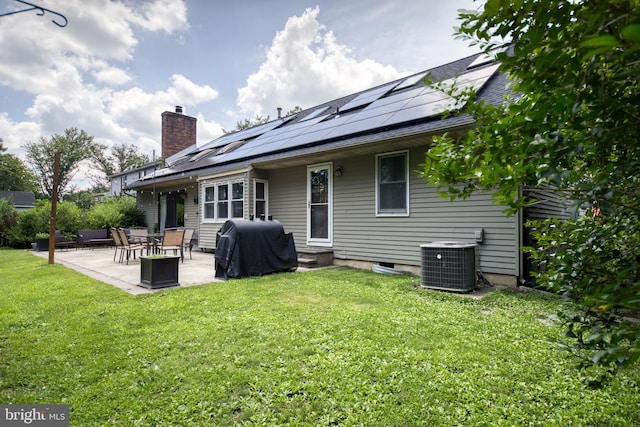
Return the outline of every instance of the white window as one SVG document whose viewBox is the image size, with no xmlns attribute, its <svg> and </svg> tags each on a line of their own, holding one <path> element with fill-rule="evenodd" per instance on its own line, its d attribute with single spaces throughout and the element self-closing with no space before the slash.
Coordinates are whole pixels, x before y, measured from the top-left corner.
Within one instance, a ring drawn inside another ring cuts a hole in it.
<svg viewBox="0 0 640 427">
<path fill-rule="evenodd" d="M 254 212 L 255 218 L 260 218 L 261 214 L 268 218 L 268 181 L 255 179 L 254 184 Z"/>
<path fill-rule="evenodd" d="M 204 216 L 203 214 L 204 219 L 215 219 L 215 187 L 211 186 L 208 186 L 204 188 L 205 197 L 204 198 Z"/>
<path fill-rule="evenodd" d="M 233 182 L 224 181 L 204 184 L 203 189 L 204 194 L 203 211 L 203 220 L 208 221 L 225 220 L 231 218 L 244 218 L 244 187 L 243 182 L 239 181 Z"/>
<path fill-rule="evenodd" d="M 223 184 L 218 184 L 216 187 L 216 204 L 217 208 L 216 210 L 218 219 L 225 219 L 229 218 L 229 187 L 227 183 Z"/>
<path fill-rule="evenodd" d="M 409 182 L 408 151 L 398 152 L 376 155 L 376 214 L 380 216 L 407 216 L 409 213 Z"/>
<path fill-rule="evenodd" d="M 242 182 L 231 183 L 231 216 L 234 218 L 242 218 L 244 215 L 244 187 Z"/>
</svg>

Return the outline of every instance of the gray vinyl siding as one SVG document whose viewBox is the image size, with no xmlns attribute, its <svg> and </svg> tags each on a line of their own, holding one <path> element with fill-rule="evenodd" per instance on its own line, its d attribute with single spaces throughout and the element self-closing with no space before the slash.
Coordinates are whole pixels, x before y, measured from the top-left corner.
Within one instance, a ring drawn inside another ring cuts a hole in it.
<svg viewBox="0 0 640 427">
<path fill-rule="evenodd" d="M 529 189 L 524 192 L 529 199 L 537 201 L 534 204 L 526 208 L 526 215 L 528 219 L 537 220 L 544 220 L 548 218 L 559 218 L 564 220 L 569 219 L 572 215 L 569 209 L 570 205 L 568 200 L 562 198 L 557 192 L 552 189 Z"/>
<path fill-rule="evenodd" d="M 299 166 L 299 167 L 269 171 L 269 212 L 273 219 L 280 221 L 283 225 L 286 233 L 293 232 L 296 247 L 304 247 L 306 244 L 306 205 L 307 201 L 306 186 L 306 166 Z"/>
<path fill-rule="evenodd" d="M 187 189 L 187 193 L 185 197 L 184 214 L 184 223 L 185 228 L 193 228 L 199 234 L 199 203 L 194 203 L 194 199 L 199 198 L 197 185 L 195 185 Z"/>
<path fill-rule="evenodd" d="M 342 176 L 333 176 L 333 245 L 334 257 L 339 259 L 380 262 L 419 266 L 421 261 L 420 245 L 441 240 L 475 242 L 474 231 L 484 229 L 484 242 L 479 245 L 480 268 L 487 273 L 518 275 L 518 221 L 516 216 L 506 219 L 501 207 L 492 205 L 491 193 L 479 193 L 465 200 L 453 201 L 439 197 L 436 190 L 413 172 L 423 160 L 423 149 L 414 149 L 409 152 L 410 168 L 410 216 L 392 217 L 376 216 L 375 197 L 375 154 L 333 161 L 334 169 L 340 165 L 344 171 Z M 274 218 L 282 222 L 287 232 L 293 232 L 296 247 L 306 246 L 306 166 L 270 172 L 270 210 Z"/>
</svg>

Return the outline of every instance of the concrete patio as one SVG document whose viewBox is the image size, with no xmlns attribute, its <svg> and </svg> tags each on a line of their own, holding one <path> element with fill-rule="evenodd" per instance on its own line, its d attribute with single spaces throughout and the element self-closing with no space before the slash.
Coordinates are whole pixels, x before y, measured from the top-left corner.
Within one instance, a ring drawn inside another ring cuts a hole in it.
<svg viewBox="0 0 640 427">
<path fill-rule="evenodd" d="M 79 249 L 55 250 L 54 261 L 88 276 L 117 287 L 133 295 L 156 292 L 163 289 L 148 289 L 140 286 L 140 262 L 139 258 L 129 260 L 128 265 L 126 261 L 121 263 L 114 261 L 114 248 Z M 179 282 L 181 286 L 189 286 L 220 281 L 214 277 L 215 273 L 215 262 L 213 253 L 206 253 L 199 250 L 193 250 L 191 260 L 186 252 L 185 260 L 179 264 Z M 47 251 L 40 252 L 32 251 L 34 255 L 48 259 L 49 255 Z"/>
</svg>

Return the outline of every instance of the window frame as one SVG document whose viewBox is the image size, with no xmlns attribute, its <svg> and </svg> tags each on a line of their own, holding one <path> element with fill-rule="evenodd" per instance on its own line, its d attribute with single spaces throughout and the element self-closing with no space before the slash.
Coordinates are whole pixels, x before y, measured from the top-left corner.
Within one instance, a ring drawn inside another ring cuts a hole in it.
<svg viewBox="0 0 640 427">
<path fill-rule="evenodd" d="M 256 218 L 259 218 L 259 215 L 257 213 L 257 201 L 263 201 L 265 205 L 265 217 L 268 218 L 269 214 L 269 184 L 268 180 L 262 179 L 254 179 L 253 184 L 253 213 Z M 264 184 L 264 199 L 257 199 L 257 184 Z"/>
<path fill-rule="evenodd" d="M 202 202 L 200 207 L 202 223 L 212 223 L 223 222 L 230 219 L 244 219 L 246 210 L 246 186 L 243 179 L 236 179 L 234 180 L 222 180 L 210 181 L 202 184 L 201 197 Z M 233 199 L 233 186 L 236 184 L 242 184 L 242 198 Z M 242 201 L 242 216 L 234 216 L 234 202 Z M 223 200 L 219 199 L 219 187 L 226 187 L 227 194 L 227 198 Z M 222 203 L 226 204 L 227 217 L 222 217 L 219 214 L 219 210 Z M 207 210 L 206 208 L 208 204 L 213 205 L 213 217 L 206 217 Z M 207 201 L 206 196 L 208 188 L 213 189 L 213 200 Z"/>
<path fill-rule="evenodd" d="M 408 217 L 410 214 L 410 191 L 409 150 L 402 150 L 398 151 L 377 154 L 375 157 L 375 213 L 376 217 Z M 381 184 L 380 175 L 380 167 L 381 159 L 393 157 L 397 157 L 400 156 L 404 156 L 405 160 L 404 180 L 405 184 L 405 210 L 396 209 L 398 210 L 382 210 L 380 206 L 381 199 L 380 188 Z"/>
</svg>

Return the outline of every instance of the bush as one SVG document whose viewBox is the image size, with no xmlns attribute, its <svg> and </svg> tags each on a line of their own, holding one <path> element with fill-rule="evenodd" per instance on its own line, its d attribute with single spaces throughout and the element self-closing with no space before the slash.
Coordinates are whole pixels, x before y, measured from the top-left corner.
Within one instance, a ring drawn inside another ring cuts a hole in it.
<svg viewBox="0 0 640 427">
<path fill-rule="evenodd" d="M 3 198 L 0 202 L 0 245 L 4 245 L 6 242 L 6 234 L 10 229 L 16 225 L 17 221 L 17 213 L 11 201 Z"/>
<path fill-rule="evenodd" d="M 29 248 L 34 241 L 39 233 L 48 234 L 50 230 L 51 201 L 41 200 L 36 203 L 35 208 L 18 213 L 16 225 L 9 230 L 7 234 L 7 241 L 10 246 L 16 248 Z M 76 235 L 79 229 L 84 227 L 84 222 L 83 218 L 85 215 L 81 209 L 73 203 L 67 202 L 59 202 L 57 206 L 56 229 L 61 230 L 62 234 L 67 235 Z"/>
<path fill-rule="evenodd" d="M 35 239 L 36 234 L 41 233 L 48 233 L 49 229 L 50 203 L 49 206 L 49 211 L 47 212 L 43 201 L 38 201 L 35 208 L 18 213 L 16 226 L 10 229 L 7 235 L 8 244 L 12 247 L 17 248 L 28 248 Z"/>
<path fill-rule="evenodd" d="M 130 197 L 120 197 L 118 198 L 110 198 L 100 203 L 93 205 L 89 211 L 87 222 L 87 228 L 100 229 L 114 227 L 124 227 L 145 226 L 144 215 L 137 207 L 136 200 Z"/>
<path fill-rule="evenodd" d="M 63 235 L 77 235 L 79 229 L 107 229 L 111 227 L 125 227 L 146 226 L 144 219 L 144 213 L 138 209 L 134 198 L 126 197 L 106 199 L 106 201 L 94 204 L 88 211 L 80 208 L 76 203 L 63 201 L 57 204 L 57 210 L 56 229 L 60 230 Z M 16 248 L 29 248 L 39 234 L 48 234 L 50 230 L 51 201 L 41 200 L 36 203 L 35 208 L 18 213 L 15 221 L 9 226 L 3 238 L 9 246 Z M 0 203 L 0 221 L 4 219 L 5 211 L 10 212 L 10 210 Z M 0 233 L 2 233 L 2 227 L 0 223 Z"/>
</svg>

